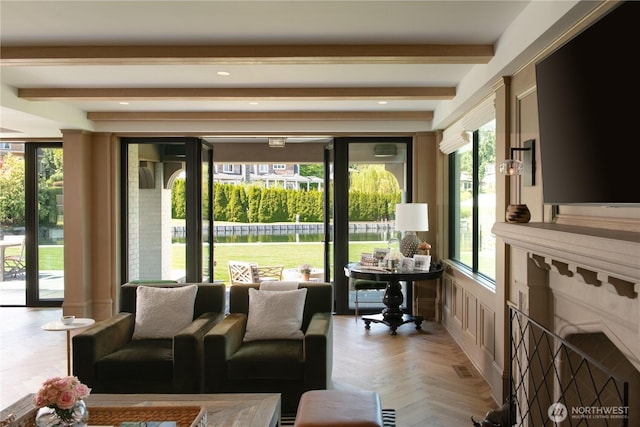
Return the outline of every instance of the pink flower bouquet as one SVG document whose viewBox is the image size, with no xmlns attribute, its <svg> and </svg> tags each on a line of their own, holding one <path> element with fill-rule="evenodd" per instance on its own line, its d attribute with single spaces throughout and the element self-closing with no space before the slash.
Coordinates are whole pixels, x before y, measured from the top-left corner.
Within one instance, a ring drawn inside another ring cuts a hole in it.
<svg viewBox="0 0 640 427">
<path fill-rule="evenodd" d="M 56 377 L 48 379 L 42 385 L 35 397 L 35 404 L 38 409 L 45 407 L 52 408 L 61 419 L 66 420 L 72 417 L 74 406 L 83 399 L 89 396 L 91 389 L 79 381 L 77 377 L 73 376 L 67 376 L 65 377 Z"/>
</svg>

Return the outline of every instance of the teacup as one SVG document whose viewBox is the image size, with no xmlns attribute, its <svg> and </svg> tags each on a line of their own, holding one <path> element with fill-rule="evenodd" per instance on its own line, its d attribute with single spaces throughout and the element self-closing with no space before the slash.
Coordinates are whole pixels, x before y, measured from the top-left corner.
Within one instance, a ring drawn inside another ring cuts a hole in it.
<svg viewBox="0 0 640 427">
<path fill-rule="evenodd" d="M 75 316 L 71 315 L 65 315 L 67 316 L 62 316 L 61 321 L 64 325 L 70 325 L 74 322 L 75 318 Z"/>
</svg>

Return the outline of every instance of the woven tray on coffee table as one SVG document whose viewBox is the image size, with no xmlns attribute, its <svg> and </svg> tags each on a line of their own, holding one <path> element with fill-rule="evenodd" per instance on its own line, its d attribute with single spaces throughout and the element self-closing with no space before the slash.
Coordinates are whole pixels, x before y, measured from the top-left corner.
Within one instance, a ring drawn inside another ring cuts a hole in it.
<svg viewBox="0 0 640 427">
<path fill-rule="evenodd" d="M 176 422 L 176 427 L 205 427 L 207 422 L 206 412 L 203 408 L 195 406 L 158 406 L 136 407 L 97 407 L 88 407 L 89 415 L 88 425 L 112 426 L 118 427 L 125 422 L 156 422 L 171 421 Z M 18 426 L 35 426 L 35 410 L 30 416 L 25 417 L 28 423 L 17 423 Z"/>
<path fill-rule="evenodd" d="M 103 425 L 118 426 L 124 422 L 174 421 L 178 427 L 204 427 L 206 424 L 206 412 L 203 408 L 195 406 L 159 406 L 137 407 L 89 407 L 89 425 Z"/>
</svg>

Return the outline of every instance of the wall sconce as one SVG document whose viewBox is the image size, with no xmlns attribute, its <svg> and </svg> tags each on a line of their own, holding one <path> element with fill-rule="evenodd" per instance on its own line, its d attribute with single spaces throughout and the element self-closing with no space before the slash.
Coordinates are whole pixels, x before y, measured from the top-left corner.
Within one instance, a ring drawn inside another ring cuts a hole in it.
<svg viewBox="0 0 640 427">
<path fill-rule="evenodd" d="M 272 137 L 268 138 L 268 146 L 272 148 L 281 148 L 285 146 L 286 142 L 286 137 Z"/>
<path fill-rule="evenodd" d="M 395 228 L 396 231 L 406 231 L 405 236 L 400 243 L 400 252 L 406 257 L 413 257 L 417 251 L 421 240 L 416 234 L 417 231 L 429 231 L 428 218 L 428 204 L 424 203 L 401 203 L 396 205 Z"/>
<path fill-rule="evenodd" d="M 523 186 L 535 186 L 535 171 L 536 167 L 535 156 L 535 140 L 531 139 L 523 142 L 522 147 L 510 147 L 510 156 L 511 158 L 504 161 L 500 164 L 500 170 L 502 174 L 510 176 L 515 175 L 521 175 L 523 178 Z M 514 159 L 514 154 L 515 150 L 521 152 L 521 161 Z"/>
<path fill-rule="evenodd" d="M 531 139 L 523 142 L 522 147 L 514 147 L 510 148 L 510 158 L 500 163 L 500 172 L 506 176 L 516 176 L 516 204 L 509 204 L 507 210 L 505 218 L 507 222 L 514 223 L 525 223 L 529 222 L 531 216 L 527 205 L 521 203 L 521 191 L 519 178 L 523 179 L 523 185 L 528 186 L 535 186 L 535 140 Z M 514 158 L 514 151 L 520 151 L 522 160 L 518 160 Z"/>
</svg>

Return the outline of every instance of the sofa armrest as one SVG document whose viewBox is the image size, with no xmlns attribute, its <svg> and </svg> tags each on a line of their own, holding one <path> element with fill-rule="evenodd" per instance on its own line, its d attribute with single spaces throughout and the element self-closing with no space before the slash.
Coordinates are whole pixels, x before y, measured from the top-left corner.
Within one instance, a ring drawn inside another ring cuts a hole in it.
<svg viewBox="0 0 640 427">
<path fill-rule="evenodd" d="M 173 371 L 174 379 L 174 389 L 176 393 L 197 393 L 202 392 L 204 359 L 203 340 L 206 333 L 219 322 L 224 319 L 224 313 L 219 313 L 209 312 L 201 315 L 176 335 L 173 337 L 173 347 L 174 367 Z"/>
<path fill-rule="evenodd" d="M 327 312 L 320 312 L 314 314 L 310 322 L 304 337 L 305 378 L 305 382 L 314 389 L 325 389 L 330 386 L 332 373 L 333 337 L 333 322 L 332 314 Z"/>
<path fill-rule="evenodd" d="M 133 314 L 129 313 L 118 313 L 117 315 L 99 322 L 76 335 L 72 338 L 73 342 L 73 374 L 89 387 L 92 387 L 96 380 L 95 375 L 95 365 L 98 360 L 116 351 L 124 346 L 130 341 L 133 334 L 135 322 Z"/>
<path fill-rule="evenodd" d="M 227 374 L 227 360 L 241 347 L 247 323 L 247 315 L 243 313 L 231 313 L 226 318 L 215 325 L 204 337 L 204 373 L 205 393 L 211 393 L 220 392 L 223 388 Z"/>
</svg>

